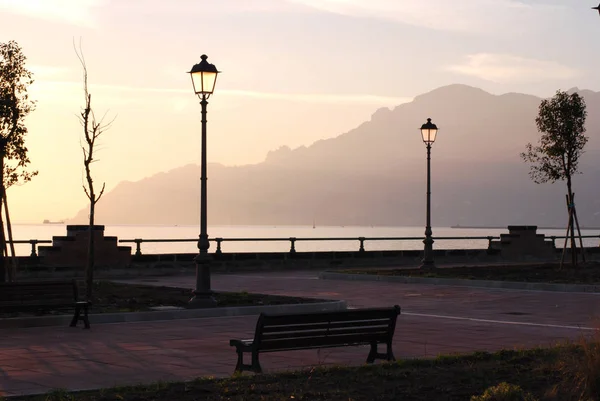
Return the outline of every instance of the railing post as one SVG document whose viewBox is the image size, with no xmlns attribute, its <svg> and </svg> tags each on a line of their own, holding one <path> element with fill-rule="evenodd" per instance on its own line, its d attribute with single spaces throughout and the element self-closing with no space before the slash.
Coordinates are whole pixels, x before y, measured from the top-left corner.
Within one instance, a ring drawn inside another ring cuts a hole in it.
<svg viewBox="0 0 600 401">
<path fill-rule="evenodd" d="M 551 236 L 552 244 L 553 248 L 556 248 L 555 239 L 556 241 L 556 236 Z"/>
<path fill-rule="evenodd" d="M 30 257 L 34 258 L 38 256 L 36 250 L 37 240 L 34 239 L 29 241 L 31 245 L 31 252 Z"/>
<path fill-rule="evenodd" d="M 294 253 L 296 252 L 295 245 L 296 238 L 294 237 L 290 237 L 289 239 L 291 243 L 290 253 Z"/>
<path fill-rule="evenodd" d="M 487 236 L 488 242 L 488 250 L 492 249 L 492 246 L 493 236 Z"/>
<path fill-rule="evenodd" d="M 223 238 L 215 238 L 217 245 L 216 254 L 222 254 L 221 245 L 222 240 L 223 242 Z"/>
<path fill-rule="evenodd" d="M 363 252 L 365 251 L 364 244 L 365 238 L 363 237 L 359 237 L 358 239 L 360 242 L 359 252 Z"/>
<path fill-rule="evenodd" d="M 140 256 L 142 255 L 141 250 L 141 244 L 143 240 L 141 239 L 134 239 L 134 240 L 136 244 L 136 249 L 135 256 Z"/>
</svg>

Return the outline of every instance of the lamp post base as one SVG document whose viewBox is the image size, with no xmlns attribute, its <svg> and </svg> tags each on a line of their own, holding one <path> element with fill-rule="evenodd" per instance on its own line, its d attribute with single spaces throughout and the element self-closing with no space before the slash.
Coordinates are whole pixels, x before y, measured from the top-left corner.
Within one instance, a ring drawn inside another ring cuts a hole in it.
<svg viewBox="0 0 600 401">
<path fill-rule="evenodd" d="M 419 269 L 428 270 L 432 270 L 437 268 L 434 262 L 435 261 L 430 260 L 430 261 L 423 260 L 421 266 L 420 264 Z"/>
<path fill-rule="evenodd" d="M 424 270 L 431 269 L 435 269 L 436 267 L 434 262 L 433 253 L 433 249 L 432 249 L 434 241 L 431 235 L 431 230 L 430 226 L 427 226 L 425 234 L 426 236 L 423 241 L 424 245 L 424 250 L 422 262 L 421 266 L 419 268 Z"/>
<path fill-rule="evenodd" d="M 193 292 L 194 295 L 188 303 L 188 308 L 206 308 L 215 307 L 217 303 L 214 297 L 214 293 L 211 289 L 210 272 L 211 257 L 206 253 L 201 253 L 195 258 L 196 266 L 196 288 Z"/>
<path fill-rule="evenodd" d="M 194 290 L 194 295 L 189 301 L 187 306 L 189 309 L 206 308 L 211 308 L 216 306 L 217 302 L 213 296 L 213 291 L 199 293 Z"/>
</svg>

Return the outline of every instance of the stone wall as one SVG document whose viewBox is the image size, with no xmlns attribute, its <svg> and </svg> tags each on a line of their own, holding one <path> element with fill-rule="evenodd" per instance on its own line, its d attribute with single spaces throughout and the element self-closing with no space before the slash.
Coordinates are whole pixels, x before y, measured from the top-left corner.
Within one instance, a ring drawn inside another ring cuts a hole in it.
<svg viewBox="0 0 600 401">
<path fill-rule="evenodd" d="M 518 226 L 508 226 L 509 233 L 500 235 L 500 241 L 492 241 L 491 248 L 499 250 L 503 259 L 508 260 L 513 260 L 517 261 L 530 259 L 551 260 L 556 256 L 556 250 L 552 240 L 547 240 L 544 234 L 537 234 L 537 226 L 529 226 L 522 225 Z"/>
<path fill-rule="evenodd" d="M 88 254 L 89 235 L 90 231 L 88 225 L 67 225 L 67 236 L 53 236 L 51 246 L 38 246 L 39 262 L 46 266 L 55 267 L 62 267 L 81 268 L 86 266 Z M 100 267 L 104 266 L 119 267 L 128 267 L 131 263 L 131 247 L 127 246 L 118 246 L 117 237 L 104 237 L 104 225 L 97 225 L 93 227 L 95 258 L 95 265 Z"/>
<path fill-rule="evenodd" d="M 357 267 L 389 267 L 418 266 L 423 256 L 422 251 L 358 251 L 354 252 L 312 252 L 282 253 L 235 253 L 211 254 L 212 259 L 211 268 L 212 272 L 230 272 L 305 269 L 339 269 Z M 193 273 L 195 269 L 194 259 L 197 254 L 147 254 L 149 255 L 132 256 L 129 264 L 125 266 L 98 266 L 95 270 L 95 277 L 136 277 L 152 275 L 164 275 L 186 273 Z M 467 250 L 434 250 L 434 261 L 440 265 L 474 265 L 515 263 L 515 259 L 504 259 L 499 250 L 489 249 L 471 249 Z M 46 264 L 44 257 L 20 257 L 19 264 L 18 277 L 84 277 L 84 268 Z M 560 260 L 561 250 L 557 249 L 550 258 L 538 258 L 530 256 L 520 259 L 521 263 L 555 262 Z M 594 247 L 585 249 L 587 261 L 600 261 L 600 248 Z M 567 255 L 567 261 L 571 257 Z"/>
</svg>

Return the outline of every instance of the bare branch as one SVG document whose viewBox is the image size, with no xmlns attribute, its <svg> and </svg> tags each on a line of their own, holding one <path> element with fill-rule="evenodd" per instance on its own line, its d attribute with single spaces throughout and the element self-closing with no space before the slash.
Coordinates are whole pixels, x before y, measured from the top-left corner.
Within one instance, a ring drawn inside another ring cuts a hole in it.
<svg viewBox="0 0 600 401">
<path fill-rule="evenodd" d="M 75 39 L 73 39 L 73 45 L 76 55 L 79 60 L 83 70 L 83 78 L 84 92 L 86 100 L 86 108 L 87 110 L 89 105 L 88 86 L 88 75 L 87 68 L 81 44 L 81 37 L 79 43 L 79 47 L 77 47 L 75 43 Z"/>
<path fill-rule="evenodd" d="M 105 187 L 105 183 L 103 183 L 103 185 L 99 195 L 97 197 L 95 202 L 97 203 L 100 199 L 104 193 Z"/>
<path fill-rule="evenodd" d="M 82 185 L 82 186 L 87 197 L 91 202 L 92 200 L 92 199 L 88 191 L 86 186 L 84 185 Z"/>
</svg>

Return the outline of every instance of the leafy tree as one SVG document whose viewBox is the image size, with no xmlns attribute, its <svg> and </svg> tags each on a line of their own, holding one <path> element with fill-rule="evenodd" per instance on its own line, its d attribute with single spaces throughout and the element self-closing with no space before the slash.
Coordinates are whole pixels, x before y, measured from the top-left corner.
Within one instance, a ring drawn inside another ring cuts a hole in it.
<svg viewBox="0 0 600 401">
<path fill-rule="evenodd" d="M 28 182 L 38 172 L 25 170 L 30 162 L 27 154 L 28 150 L 25 144 L 25 138 L 27 131 L 24 121 L 26 116 L 34 109 L 35 103 L 29 99 L 27 89 L 33 82 L 32 74 L 25 66 L 26 58 L 17 42 L 10 41 L 6 43 L 0 43 L 0 248 L 0 280 L 5 281 L 5 256 L 8 256 L 4 220 L 5 219 L 10 241 L 12 238 L 12 233 L 8 211 L 6 189 L 13 185 Z M 8 279 L 12 280 L 15 270 L 9 270 Z M 11 242 L 11 248 L 14 257 L 14 249 Z M 4 217 L 1 215 L 4 208 Z"/>
<path fill-rule="evenodd" d="M 88 73 L 85 60 L 80 46 L 78 50 L 75 46 L 76 54 L 82 66 L 85 101 L 84 106 L 80 112 L 79 119 L 83 129 L 82 143 L 81 147 L 83 155 L 83 162 L 85 174 L 85 181 L 83 184 L 84 191 L 90 203 L 89 222 L 89 229 L 88 256 L 86 266 L 86 296 L 89 301 L 92 297 L 94 265 L 95 265 L 95 249 L 94 240 L 95 208 L 97 203 L 103 195 L 105 188 L 104 182 L 98 194 L 96 190 L 91 172 L 91 164 L 96 161 L 94 155 L 94 151 L 99 137 L 109 128 L 112 121 L 108 123 L 104 123 L 104 116 L 98 121 L 92 108 L 92 99 L 88 89 Z"/>
<path fill-rule="evenodd" d="M 558 90 L 553 98 L 543 100 L 539 107 L 539 113 L 536 119 L 537 130 L 542 133 L 538 145 L 534 146 L 530 143 L 526 145 L 526 151 L 520 155 L 524 161 L 531 163 L 530 175 L 535 183 L 555 182 L 559 180 L 567 181 L 567 203 L 569 215 L 569 224 L 573 265 L 577 264 L 576 247 L 573 218 L 576 222 L 576 216 L 572 183 L 572 177 L 579 172 L 579 160 L 588 139 L 585 135 L 585 123 L 587 115 L 585 100 L 577 93 L 569 93 Z"/>
</svg>

